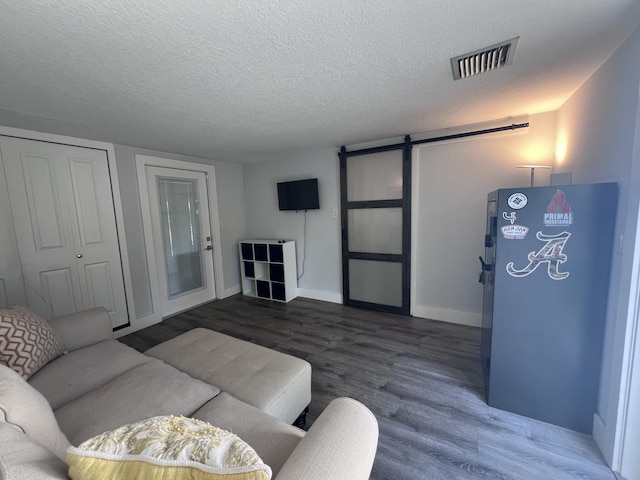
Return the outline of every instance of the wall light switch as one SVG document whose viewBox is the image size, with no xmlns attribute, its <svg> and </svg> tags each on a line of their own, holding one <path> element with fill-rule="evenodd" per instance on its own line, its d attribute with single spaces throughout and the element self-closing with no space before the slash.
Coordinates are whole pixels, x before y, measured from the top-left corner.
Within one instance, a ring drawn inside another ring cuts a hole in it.
<svg viewBox="0 0 640 480">
<path fill-rule="evenodd" d="M 337 209 L 333 209 L 332 212 L 332 214 L 333 218 L 337 218 L 338 217 L 338 213 Z"/>
</svg>

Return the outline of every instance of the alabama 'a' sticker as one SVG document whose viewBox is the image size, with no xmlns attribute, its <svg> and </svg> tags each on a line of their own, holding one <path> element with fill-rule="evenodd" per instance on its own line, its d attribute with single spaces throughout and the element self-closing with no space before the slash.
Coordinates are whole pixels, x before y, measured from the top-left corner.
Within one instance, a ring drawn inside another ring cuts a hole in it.
<svg viewBox="0 0 640 480">
<path fill-rule="evenodd" d="M 536 234 L 536 238 L 546 243 L 537 252 L 533 251 L 529 253 L 527 257 L 529 262 L 524 268 L 520 269 L 515 268 L 515 262 L 510 262 L 506 265 L 506 269 L 509 275 L 519 278 L 528 276 L 544 263 L 547 263 L 547 272 L 550 278 L 554 280 L 565 280 L 570 274 L 570 272 L 559 272 L 560 265 L 567 261 L 568 257 L 563 252 L 564 247 L 572 233 L 565 231 L 555 235 L 546 235 L 539 231 Z"/>
</svg>

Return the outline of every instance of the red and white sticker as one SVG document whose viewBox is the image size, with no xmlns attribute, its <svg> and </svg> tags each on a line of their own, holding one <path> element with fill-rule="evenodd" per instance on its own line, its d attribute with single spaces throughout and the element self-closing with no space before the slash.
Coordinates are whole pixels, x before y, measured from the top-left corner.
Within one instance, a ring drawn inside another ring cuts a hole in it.
<svg viewBox="0 0 640 480">
<path fill-rule="evenodd" d="M 573 213 L 570 204 L 569 204 L 563 191 L 558 189 L 547 206 L 547 210 L 544 214 L 544 225 L 547 227 L 551 227 L 558 226 L 563 227 L 572 225 L 573 219 Z"/>
</svg>

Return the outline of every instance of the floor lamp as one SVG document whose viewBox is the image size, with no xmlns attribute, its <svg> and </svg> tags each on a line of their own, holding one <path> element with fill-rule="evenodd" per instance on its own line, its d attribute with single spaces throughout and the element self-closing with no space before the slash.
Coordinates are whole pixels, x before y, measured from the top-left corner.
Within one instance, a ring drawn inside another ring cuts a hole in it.
<svg viewBox="0 0 640 480">
<path fill-rule="evenodd" d="M 517 168 L 525 168 L 530 169 L 530 186 L 533 187 L 534 185 L 534 179 L 535 169 L 550 169 L 553 167 L 549 165 L 516 165 Z"/>
</svg>

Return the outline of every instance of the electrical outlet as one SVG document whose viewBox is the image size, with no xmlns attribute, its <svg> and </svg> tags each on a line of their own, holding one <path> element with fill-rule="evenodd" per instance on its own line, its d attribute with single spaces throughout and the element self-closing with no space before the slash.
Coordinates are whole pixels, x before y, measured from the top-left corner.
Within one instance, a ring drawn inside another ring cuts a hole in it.
<svg viewBox="0 0 640 480">
<path fill-rule="evenodd" d="M 219 223 L 220 230 L 222 230 L 224 228 L 223 224 L 223 220 L 220 220 Z"/>
<path fill-rule="evenodd" d="M 338 217 L 338 213 L 337 209 L 333 209 L 332 212 L 332 214 L 333 218 L 337 218 Z"/>
</svg>

